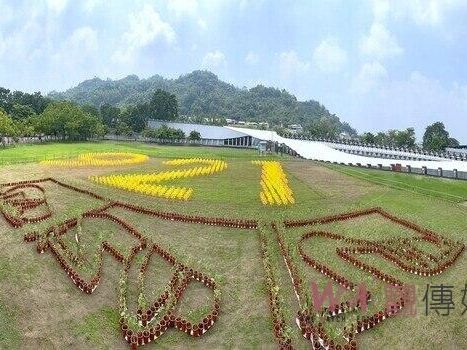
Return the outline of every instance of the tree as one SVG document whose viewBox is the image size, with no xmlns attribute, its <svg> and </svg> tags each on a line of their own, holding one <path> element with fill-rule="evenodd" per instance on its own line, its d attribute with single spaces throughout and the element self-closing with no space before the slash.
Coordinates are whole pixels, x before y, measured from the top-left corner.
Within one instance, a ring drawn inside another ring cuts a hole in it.
<svg viewBox="0 0 467 350">
<path fill-rule="evenodd" d="M 449 138 L 448 143 L 448 147 L 459 147 L 460 144 L 458 140 L 454 138 Z"/>
<path fill-rule="evenodd" d="M 98 109 L 94 106 L 87 104 L 83 105 L 81 107 L 83 111 L 95 117 L 100 118 L 100 113 Z"/>
<path fill-rule="evenodd" d="M 149 106 L 146 102 L 141 104 L 138 104 L 134 106 L 129 106 L 123 110 L 120 116 L 120 120 L 128 125 L 134 132 L 139 133 L 146 127 L 148 119 L 150 114 L 149 110 Z"/>
<path fill-rule="evenodd" d="M 360 136 L 360 140 L 365 143 L 368 144 L 375 144 L 376 139 L 374 134 L 370 132 L 366 132 Z"/>
<path fill-rule="evenodd" d="M 130 126 L 123 122 L 119 122 L 116 126 L 115 131 L 115 133 L 118 137 L 118 135 L 129 136 L 132 134 L 132 130 Z"/>
<path fill-rule="evenodd" d="M 386 132 L 385 140 L 385 144 L 388 146 L 394 147 L 396 146 L 396 142 L 398 131 L 394 129 L 391 129 Z"/>
<path fill-rule="evenodd" d="M 316 137 L 328 138 L 332 139 L 336 138 L 339 133 L 338 127 L 330 118 L 326 117 L 322 117 L 312 121 L 310 125 L 305 129 L 311 136 Z"/>
<path fill-rule="evenodd" d="M 13 120 L 17 121 L 21 120 L 25 120 L 35 115 L 35 111 L 31 107 L 27 105 L 23 105 L 16 103 L 14 103 L 11 108 L 11 110 L 10 114 Z"/>
<path fill-rule="evenodd" d="M 40 92 L 36 92 L 32 94 L 24 93 L 20 91 L 16 91 L 12 92 L 10 90 L 0 87 L 0 108 L 3 108 L 8 114 L 12 114 L 12 109 L 14 105 L 24 106 L 28 106 L 33 110 L 35 114 L 39 114 L 43 112 L 51 100 L 43 96 L 42 96 Z"/>
<path fill-rule="evenodd" d="M 387 135 L 383 132 L 378 132 L 375 136 L 375 144 L 380 145 L 385 145 L 387 144 L 386 139 L 387 141 Z"/>
<path fill-rule="evenodd" d="M 142 133 L 142 136 L 148 138 L 156 138 L 156 129 L 150 128 L 145 128 Z"/>
<path fill-rule="evenodd" d="M 341 131 L 348 133 L 349 136 L 353 137 L 357 137 L 358 135 L 356 130 L 351 127 L 349 123 L 345 122 L 342 122 L 341 129 L 342 129 Z M 338 121 L 340 122 L 339 119 Z"/>
<path fill-rule="evenodd" d="M 214 125 L 220 126 L 224 126 L 227 125 L 227 122 L 225 118 L 221 117 L 217 117 L 216 119 L 215 117 L 212 123 Z"/>
<path fill-rule="evenodd" d="M 189 135 L 188 139 L 192 141 L 197 141 L 201 140 L 201 135 L 198 131 L 194 130 L 192 130 Z"/>
<path fill-rule="evenodd" d="M 181 129 L 177 129 L 169 127 L 167 125 L 163 125 L 157 129 L 155 129 L 155 138 L 165 140 L 171 140 L 169 141 L 185 139 L 185 137 L 186 137 L 184 133 Z"/>
<path fill-rule="evenodd" d="M 115 127 L 115 126 L 118 122 L 120 118 L 120 112 L 121 114 L 120 108 L 111 105 L 107 103 L 100 106 L 100 115 L 103 122 L 106 126 L 111 127 Z"/>
<path fill-rule="evenodd" d="M 441 151 L 448 147 L 450 142 L 449 139 L 449 133 L 445 129 L 445 125 L 441 122 L 435 122 L 427 127 L 424 134 L 423 139 L 423 148 L 427 150 L 436 151 Z"/>
<path fill-rule="evenodd" d="M 33 136 L 37 133 L 34 127 L 34 122 L 35 114 L 33 117 L 23 120 L 16 122 L 17 132 L 18 136 L 27 137 Z"/>
<path fill-rule="evenodd" d="M 180 129 L 175 129 L 172 131 L 173 139 L 178 140 L 182 140 L 186 138 L 186 136 L 184 132 Z"/>
<path fill-rule="evenodd" d="M 157 89 L 150 100 L 149 107 L 150 116 L 155 119 L 164 120 L 175 120 L 178 116 L 178 104 L 177 99 L 175 95 L 160 89 Z"/>
<path fill-rule="evenodd" d="M 411 148 L 415 147 L 416 138 L 414 128 L 408 128 L 405 130 L 398 130 L 392 129 L 385 132 L 379 132 L 375 135 L 369 132 L 367 132 L 360 136 L 360 140 L 365 143 L 374 144 L 381 146 L 402 147 L 407 148 Z"/>
<path fill-rule="evenodd" d="M 5 112 L 9 110 L 10 110 L 11 106 L 10 97 L 10 90 L 2 87 L 0 87 L 0 108 L 2 108 Z"/>
<path fill-rule="evenodd" d="M 85 140 L 89 139 L 93 137 L 99 137 L 103 136 L 104 132 L 104 127 L 98 118 L 89 114 L 83 112 L 82 116 L 67 121 L 65 125 L 65 131 L 68 139 L 75 140 Z"/>
<path fill-rule="evenodd" d="M 16 136 L 16 127 L 14 122 L 7 114 L 1 107 L 0 110 L 0 136 L 3 147 L 5 143 L 4 137 L 12 137 Z"/>
<path fill-rule="evenodd" d="M 414 128 L 407 128 L 406 130 L 398 131 L 396 131 L 394 139 L 396 147 L 414 148 L 415 146 L 416 137 L 415 136 L 415 132 Z"/>
<path fill-rule="evenodd" d="M 89 114 L 83 111 L 79 106 L 67 101 L 50 103 L 41 115 L 36 120 L 36 129 L 46 134 L 61 137 L 62 139 L 79 140 L 84 140 L 102 134 L 103 130 L 103 126 L 98 117 Z"/>
</svg>

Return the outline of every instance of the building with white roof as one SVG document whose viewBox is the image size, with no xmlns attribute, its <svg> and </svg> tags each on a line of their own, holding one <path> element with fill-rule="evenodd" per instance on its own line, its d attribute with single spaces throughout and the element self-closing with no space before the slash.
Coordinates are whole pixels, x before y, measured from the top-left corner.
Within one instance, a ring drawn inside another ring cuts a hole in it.
<svg viewBox="0 0 467 350">
<path fill-rule="evenodd" d="M 164 125 L 171 128 L 182 130 L 187 137 L 193 130 L 199 132 L 201 137 L 201 142 L 203 145 L 214 146 L 224 146 L 247 147 L 256 147 L 257 143 L 260 141 L 252 136 L 241 131 L 243 129 L 235 130 L 224 127 L 209 125 L 181 123 L 156 120 L 148 120 L 148 127 L 156 129 Z"/>
<path fill-rule="evenodd" d="M 437 155 L 418 153 L 405 150 L 387 149 L 370 146 L 356 145 L 325 141 L 316 141 L 286 138 L 278 135 L 275 131 L 233 127 L 229 126 L 225 127 L 208 125 L 179 123 L 154 120 L 150 120 L 147 127 L 158 128 L 164 125 L 173 128 L 182 130 L 188 136 L 193 129 L 201 134 L 201 144 L 212 146 L 223 146 L 257 148 L 261 141 L 268 141 L 272 144 L 282 144 L 302 158 L 333 163 L 384 169 L 404 169 L 409 172 L 438 176 L 467 179 L 467 163 L 466 158 L 450 159 Z"/>
</svg>

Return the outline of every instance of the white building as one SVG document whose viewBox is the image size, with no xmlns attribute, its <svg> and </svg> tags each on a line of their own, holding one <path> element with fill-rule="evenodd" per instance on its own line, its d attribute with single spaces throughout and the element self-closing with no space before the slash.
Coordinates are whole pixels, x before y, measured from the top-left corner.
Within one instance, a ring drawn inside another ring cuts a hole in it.
<svg viewBox="0 0 467 350">
<path fill-rule="evenodd" d="M 171 122 L 156 120 L 148 120 L 148 128 L 152 128 L 157 129 L 164 125 L 171 128 L 182 130 L 188 138 L 191 131 L 197 131 L 200 133 L 201 139 L 200 143 L 204 145 L 213 146 L 223 146 L 246 147 L 254 147 L 258 144 L 259 140 L 243 132 L 230 129 L 225 127 L 199 124 L 194 124 Z"/>
</svg>

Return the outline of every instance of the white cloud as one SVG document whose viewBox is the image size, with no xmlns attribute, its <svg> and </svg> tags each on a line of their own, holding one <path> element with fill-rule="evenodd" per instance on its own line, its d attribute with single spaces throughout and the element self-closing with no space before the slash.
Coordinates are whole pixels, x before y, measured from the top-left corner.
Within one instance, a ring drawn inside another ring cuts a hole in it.
<svg viewBox="0 0 467 350">
<path fill-rule="evenodd" d="M 128 31 L 124 33 L 122 37 L 123 47 L 115 52 L 112 59 L 122 62 L 129 62 L 133 60 L 139 49 L 144 47 L 159 39 L 164 40 L 168 45 L 173 44 L 176 40 L 176 35 L 174 30 L 170 24 L 162 20 L 158 12 L 150 5 L 146 3 L 141 11 L 132 13 L 129 16 L 129 27 Z"/>
<path fill-rule="evenodd" d="M 238 3 L 241 11 L 245 11 L 245 10 L 249 9 L 254 6 L 259 7 L 257 6 L 262 6 L 265 1 L 263 0 L 240 0 Z"/>
<path fill-rule="evenodd" d="M 425 125 L 437 121 L 443 121 L 451 135 L 458 138 L 463 136 L 465 141 L 465 129 L 467 125 L 465 118 L 465 111 L 467 108 L 467 85 L 460 85 L 455 83 L 449 86 L 445 86 L 440 82 L 426 76 L 419 72 L 412 72 L 408 80 L 399 82 L 395 82 L 389 86 L 383 96 L 385 104 L 389 104 L 391 100 L 398 105 L 394 107 L 397 108 L 400 116 L 408 116 L 414 125 Z"/>
<path fill-rule="evenodd" d="M 244 10 L 249 7 L 250 3 L 250 1 L 248 0 L 242 0 L 239 2 L 239 6 L 241 10 Z"/>
<path fill-rule="evenodd" d="M 259 55 L 256 53 L 252 51 L 249 51 L 245 57 L 245 62 L 252 65 L 257 64 L 259 61 Z"/>
<path fill-rule="evenodd" d="M 202 61 L 202 67 L 207 69 L 211 68 L 217 68 L 225 64 L 226 63 L 226 59 L 225 54 L 218 50 L 214 50 L 216 51 L 209 52 L 205 55 Z"/>
<path fill-rule="evenodd" d="M 200 8 L 200 3 L 196 0 L 169 0 L 167 4 L 167 8 L 169 13 L 174 16 L 176 20 L 181 20 L 185 18 L 188 18 L 194 21 L 202 31 L 207 29 L 207 24 L 206 20 L 202 18 Z"/>
<path fill-rule="evenodd" d="M 66 39 L 59 51 L 52 56 L 56 63 L 56 65 L 61 65 L 74 67 L 78 64 L 88 63 L 93 60 L 94 55 L 98 51 L 99 47 L 97 32 L 96 30 L 88 26 L 78 28 Z"/>
<path fill-rule="evenodd" d="M 462 8 L 467 8 L 467 2 L 463 0 L 417 0 L 413 1 L 407 1 L 405 7 L 400 8 L 404 11 L 401 15 L 412 19 L 416 23 L 420 25 L 429 25 L 433 26 L 443 24 L 449 15 L 450 14 Z"/>
<path fill-rule="evenodd" d="M 197 16 L 198 12 L 198 1 L 196 0 L 169 0 L 167 6 L 168 10 L 173 14 L 179 17 L 186 16 Z"/>
<path fill-rule="evenodd" d="M 289 51 L 280 53 L 279 58 L 279 66 L 282 77 L 289 78 L 294 75 L 303 73 L 309 70 L 310 66 L 310 63 L 306 61 L 302 61 L 294 50 Z"/>
<path fill-rule="evenodd" d="M 123 39 L 127 42 L 133 43 L 137 47 L 143 47 L 160 37 L 168 43 L 173 43 L 176 38 L 175 32 L 169 23 L 163 21 L 160 16 L 151 5 L 146 4 L 142 11 L 133 13 L 129 15 L 130 29 L 124 34 Z"/>
<path fill-rule="evenodd" d="M 68 43 L 70 49 L 78 50 L 82 55 L 86 55 L 91 54 L 97 51 L 99 46 L 98 41 L 97 34 L 96 30 L 88 26 L 82 27 L 75 30 L 69 38 Z"/>
<path fill-rule="evenodd" d="M 435 79 L 430 78 L 418 71 L 414 71 L 404 80 L 381 80 L 377 89 L 371 89 L 365 97 L 365 103 L 361 103 L 361 99 L 354 99 L 354 103 L 348 108 L 355 117 L 366 116 L 361 122 L 361 126 L 356 125 L 364 130 L 372 129 L 379 130 L 406 127 L 416 127 L 419 138 L 423 133 L 425 126 L 436 121 L 442 121 L 452 136 L 461 139 L 466 137 L 465 132 L 466 127 L 465 114 L 467 107 L 467 85 L 455 83 L 447 85 Z"/>
<path fill-rule="evenodd" d="M 9 53 L 3 57 L 7 60 L 14 61 L 24 61 L 29 63 L 46 51 L 51 49 L 53 47 L 47 39 L 46 41 L 46 29 L 51 36 L 54 30 L 54 20 L 50 19 L 47 29 L 38 18 L 38 14 L 35 9 L 31 9 L 31 12 L 21 18 L 20 22 L 15 26 L 15 30 L 7 32 L 3 32 L 3 38 L 0 44 L 3 48 L 4 53 L 7 52 Z M 19 21 L 16 17 L 14 22 Z"/>
<path fill-rule="evenodd" d="M 208 26 L 205 20 L 204 20 L 200 18 L 199 17 L 197 21 L 197 25 L 198 25 L 200 29 L 205 30 L 209 27 Z"/>
<path fill-rule="evenodd" d="M 2 32 L 0 30 L 0 58 L 6 50 L 6 41 L 4 40 Z"/>
<path fill-rule="evenodd" d="M 363 38 L 360 44 L 360 49 L 362 53 L 370 57 L 378 59 L 384 59 L 384 58 L 397 56 L 402 54 L 404 50 L 400 47 L 398 43 L 396 38 L 387 30 L 383 24 L 375 22 L 371 27 L 370 32 L 367 36 Z"/>
<path fill-rule="evenodd" d="M 63 10 L 67 7 L 68 1 L 69 0 L 48 0 L 46 1 L 48 10 L 57 15 L 61 14 Z"/>
<path fill-rule="evenodd" d="M 369 92 L 374 89 L 378 88 L 380 85 L 388 76 L 387 70 L 385 68 L 381 63 L 375 61 L 370 63 L 366 63 L 360 68 L 359 72 L 354 80 L 352 84 L 352 91 L 358 94 L 365 94 Z"/>
<path fill-rule="evenodd" d="M 385 20 L 387 16 L 391 9 L 391 6 L 388 0 L 371 0 L 371 4 L 374 18 L 375 21 L 380 22 Z"/>
<path fill-rule="evenodd" d="M 465 113 L 463 112 L 467 107 L 467 85 L 460 85 L 455 83 L 450 87 L 445 87 L 438 81 L 430 78 L 417 71 L 413 71 L 407 81 L 399 82 L 394 83 L 391 89 L 395 91 L 399 91 L 402 95 L 406 94 L 406 98 L 410 96 L 410 99 L 417 102 L 412 105 L 415 110 L 420 109 L 420 113 L 416 114 L 422 115 L 421 111 L 426 111 L 429 109 L 439 112 L 440 118 L 448 117 L 444 115 L 443 109 L 449 106 L 451 108 L 457 106 L 460 115 Z M 445 103 L 441 101 L 450 101 Z"/>
<path fill-rule="evenodd" d="M 338 41 L 334 38 L 327 38 L 329 39 L 322 40 L 320 44 L 316 47 L 313 53 L 313 64 L 320 70 L 327 73 L 339 72 L 347 62 L 347 55 L 346 51 L 342 49 L 339 45 Z"/>
<path fill-rule="evenodd" d="M 416 1 L 411 4 L 407 5 L 411 7 L 407 10 L 407 15 L 411 16 L 416 23 L 421 24 L 426 24 L 435 25 L 440 23 L 444 14 L 445 9 L 446 11 L 446 6 L 453 2 L 449 1 L 438 1 L 432 0 L 430 1 L 425 1 L 421 4 L 420 1 Z"/>
<path fill-rule="evenodd" d="M 14 18 L 14 14 L 13 9 L 10 5 L 6 4 L 4 1 L 0 0 L 0 23 L 7 23 Z"/>
<path fill-rule="evenodd" d="M 396 19 L 410 20 L 419 25 L 427 25 L 434 26 L 442 24 L 446 21 L 448 16 L 462 8 L 467 8 L 467 2 L 464 0 L 402 0 L 371 0 L 371 4 L 374 16 L 376 21 L 380 21 L 384 20 L 389 16 Z"/>
<path fill-rule="evenodd" d="M 92 13 L 98 5 L 99 5 L 103 2 L 100 0 L 86 0 L 82 3 L 84 11 L 88 13 Z"/>
</svg>

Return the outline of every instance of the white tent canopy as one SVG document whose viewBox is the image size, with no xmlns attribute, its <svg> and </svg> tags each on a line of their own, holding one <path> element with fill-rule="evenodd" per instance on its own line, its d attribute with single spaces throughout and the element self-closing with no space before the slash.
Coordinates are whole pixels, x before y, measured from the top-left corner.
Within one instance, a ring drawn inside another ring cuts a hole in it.
<svg viewBox="0 0 467 350">
<path fill-rule="evenodd" d="M 350 163 L 355 164 L 359 163 L 363 165 L 370 164 L 375 167 L 379 164 L 388 168 L 392 164 L 398 163 L 404 166 L 408 165 L 414 168 L 419 168 L 426 167 L 429 169 L 436 169 L 441 168 L 444 170 L 450 170 L 467 171 L 467 162 L 447 159 L 445 160 L 414 160 L 390 159 L 358 155 L 346 153 L 335 149 L 323 142 L 293 139 L 290 139 L 279 136 L 276 132 L 272 131 L 242 128 L 228 127 L 227 128 L 249 135 L 258 139 L 276 142 L 283 143 L 292 149 L 304 158 L 309 159 L 342 163 L 348 164 Z M 414 158 L 419 155 L 413 154 Z"/>
</svg>

